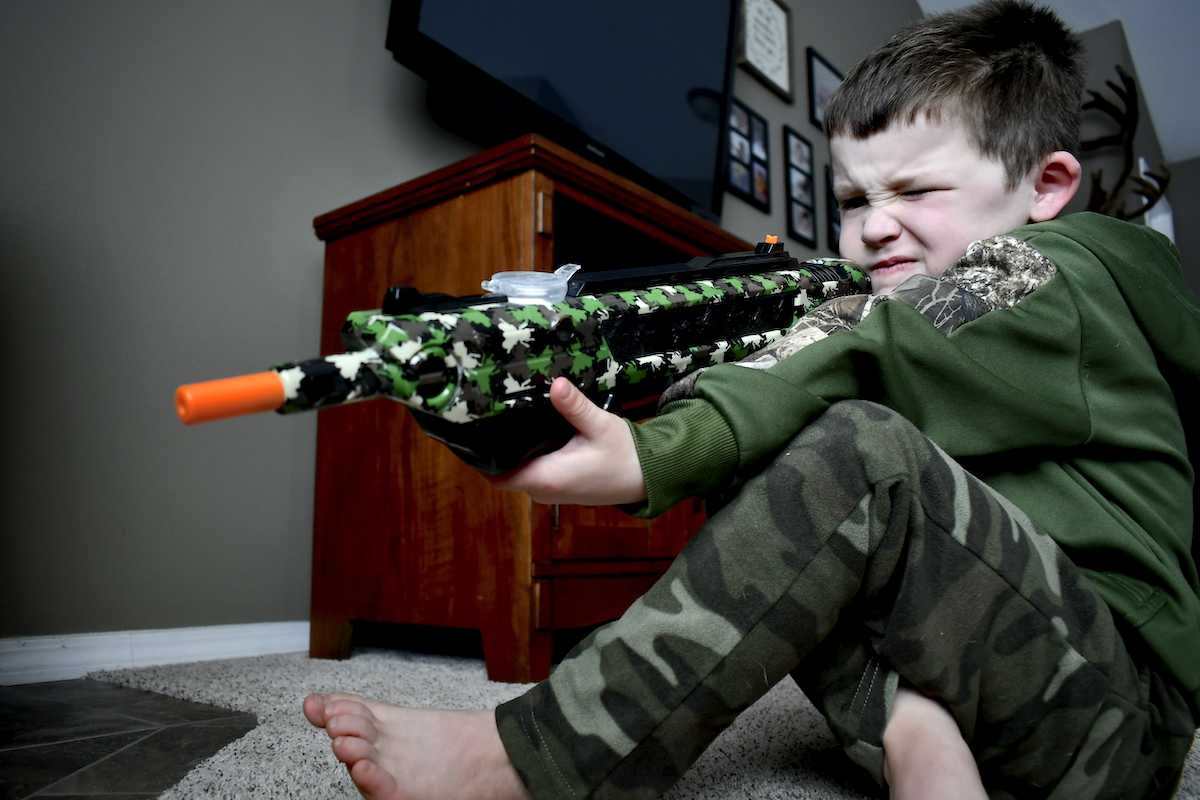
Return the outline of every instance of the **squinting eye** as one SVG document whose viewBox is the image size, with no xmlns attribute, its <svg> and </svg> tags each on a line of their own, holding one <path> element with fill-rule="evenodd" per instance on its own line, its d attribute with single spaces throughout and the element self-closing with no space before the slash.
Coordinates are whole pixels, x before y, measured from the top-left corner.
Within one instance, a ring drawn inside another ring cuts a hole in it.
<svg viewBox="0 0 1200 800">
<path fill-rule="evenodd" d="M 840 202 L 839 206 L 842 211 L 847 211 L 862 207 L 866 205 L 866 199 L 863 197 L 852 197 Z"/>
</svg>

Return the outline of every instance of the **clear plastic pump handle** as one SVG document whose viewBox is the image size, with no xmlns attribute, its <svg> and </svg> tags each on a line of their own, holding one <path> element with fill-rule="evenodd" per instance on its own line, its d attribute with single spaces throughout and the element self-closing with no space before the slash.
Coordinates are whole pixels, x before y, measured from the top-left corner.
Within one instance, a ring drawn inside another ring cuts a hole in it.
<svg viewBox="0 0 1200 800">
<path fill-rule="evenodd" d="M 493 274 L 492 278 L 481 283 L 482 288 L 487 292 L 506 295 L 510 304 L 519 305 L 528 305 L 535 304 L 548 306 L 560 302 L 565 298 L 570 277 L 581 268 L 579 264 L 565 264 L 552 273 L 525 271 L 508 271 Z"/>
</svg>

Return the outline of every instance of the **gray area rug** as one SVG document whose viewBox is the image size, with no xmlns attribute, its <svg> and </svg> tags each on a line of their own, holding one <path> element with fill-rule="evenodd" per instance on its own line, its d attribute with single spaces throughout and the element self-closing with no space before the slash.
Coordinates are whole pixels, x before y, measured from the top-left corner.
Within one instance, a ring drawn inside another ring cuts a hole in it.
<svg viewBox="0 0 1200 800">
<path fill-rule="evenodd" d="M 491 708 L 522 693 L 524 685 L 488 682 L 483 662 L 477 659 L 379 650 L 357 651 L 349 661 L 314 660 L 297 653 L 93 673 L 90 678 L 257 715 L 259 726 L 196 768 L 162 798 L 169 800 L 197 798 L 358 798 L 344 768 L 332 756 L 327 735 L 306 723 L 300 703 L 311 692 L 347 691 L 408 706 L 444 708 Z M 857 771 L 839 750 L 823 719 L 788 677 L 728 727 L 667 796 L 670 800 L 726 800 L 730 798 L 810 798 L 814 800 L 877 798 L 885 796 Z M 1200 756 L 1194 747 L 1178 798 L 1200 799 Z"/>
</svg>

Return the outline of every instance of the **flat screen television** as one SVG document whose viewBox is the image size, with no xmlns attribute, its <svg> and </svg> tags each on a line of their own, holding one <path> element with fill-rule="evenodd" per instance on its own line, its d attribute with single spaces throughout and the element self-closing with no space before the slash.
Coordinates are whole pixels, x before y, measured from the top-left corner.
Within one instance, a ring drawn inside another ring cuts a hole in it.
<svg viewBox="0 0 1200 800">
<path fill-rule="evenodd" d="M 427 103 L 433 118 L 444 127 L 486 148 L 527 133 L 537 133 L 709 219 L 719 220 L 723 190 L 722 158 L 727 126 L 726 100 L 732 84 L 735 0 L 392 0 L 387 45 L 396 60 L 429 81 Z"/>
</svg>

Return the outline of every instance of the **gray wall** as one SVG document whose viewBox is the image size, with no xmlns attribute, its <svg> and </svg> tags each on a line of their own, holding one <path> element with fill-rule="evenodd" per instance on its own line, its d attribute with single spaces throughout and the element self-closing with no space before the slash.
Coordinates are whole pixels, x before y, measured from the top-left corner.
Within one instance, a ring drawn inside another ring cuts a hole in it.
<svg viewBox="0 0 1200 800">
<path fill-rule="evenodd" d="M 33 0 L 0 6 L 0 260 L 7 387 L 0 397 L 0 509 L 0 636 L 154 628 L 307 618 L 315 418 L 258 417 L 187 429 L 173 415 L 172 392 L 181 383 L 261 370 L 279 360 L 317 353 L 323 249 L 311 230 L 312 217 L 475 152 L 476 147 L 443 134 L 423 114 L 423 83 L 396 65 L 381 44 L 388 8 L 383 0 L 49 3 Z"/>
<path fill-rule="evenodd" d="M 1197 231 L 1197 223 L 1200 219 L 1200 158 L 1167 165 L 1172 176 L 1166 195 L 1173 212 L 1176 243 L 1181 254 L 1184 277 L 1193 292 L 1200 294 L 1200 235 Z M 1081 33 L 1088 55 L 1088 89 L 1097 92 L 1110 101 L 1120 105 L 1117 95 L 1105 82 L 1121 85 L 1116 68 L 1117 64 L 1136 79 L 1137 71 L 1121 22 L 1115 21 Z M 1114 190 L 1124 157 L 1119 147 L 1107 147 L 1081 156 L 1085 178 L 1076 197 L 1067 207 L 1066 213 L 1083 210 L 1088 202 L 1093 173 L 1101 172 L 1099 183 L 1106 191 Z M 1144 96 L 1139 96 L 1139 120 L 1134 142 L 1134 155 L 1145 158 L 1151 171 L 1160 173 L 1164 157 Z M 1118 127 L 1111 117 L 1097 110 L 1087 110 L 1083 114 L 1082 139 L 1087 140 L 1118 132 Z M 1128 210 L 1139 209 L 1145 201 L 1134 194 L 1127 183 L 1121 196 Z M 1136 216 L 1133 221 L 1142 222 L 1144 217 Z"/>
<path fill-rule="evenodd" d="M 478 149 L 436 128 L 423 109 L 423 82 L 395 63 L 383 45 L 387 0 L 210 0 L 203 4 L 11 0 L 0 6 L 0 302 L 7 383 L 0 400 L 0 637 L 7 637 L 304 619 L 308 612 L 315 419 L 264 415 L 186 429 L 173 415 L 171 393 L 181 383 L 261 370 L 279 360 L 317 353 L 323 249 L 310 230 L 312 217 L 467 156 Z M 919 11 L 915 0 L 865 0 L 852 6 L 792 0 L 798 102 L 790 107 L 741 71 L 735 93 L 771 123 L 773 212 L 769 217 L 730 196 L 723 224 L 748 239 L 785 231 L 780 126 L 787 122 L 813 140 L 821 172 L 826 144 L 807 119 L 804 46 L 812 44 L 843 70 Z"/>
<path fill-rule="evenodd" d="M 1123 86 L 1116 69 L 1118 65 L 1136 80 L 1137 71 L 1121 21 L 1114 21 L 1079 34 L 1087 50 L 1087 88 L 1121 108 L 1122 102 L 1107 82 Z M 1065 213 L 1084 210 L 1087 206 L 1093 183 L 1093 173 L 1099 173 L 1098 185 L 1106 192 L 1116 192 L 1123 165 L 1123 151 L 1120 147 L 1110 146 L 1081 154 L 1083 180 L 1078 194 L 1066 208 Z M 1137 112 L 1138 120 L 1134 141 L 1134 154 L 1146 159 L 1151 171 L 1158 172 L 1163 160 L 1163 153 L 1144 96 L 1139 92 Z M 1082 114 L 1081 139 L 1086 141 L 1117 133 L 1121 128 L 1111 116 L 1097 109 L 1087 109 Z M 1132 183 L 1121 184 L 1120 198 L 1126 209 L 1131 212 L 1142 207 L 1144 200 L 1132 193 Z M 1140 215 L 1132 218 L 1138 222 L 1143 221 Z"/>
<path fill-rule="evenodd" d="M 730 194 L 725 195 L 722 226 L 752 241 L 760 241 L 765 234 L 778 234 L 792 255 L 802 258 L 830 254 L 826 234 L 824 172 L 828 159 L 827 141 L 822 132 L 809 121 L 806 48 L 811 46 L 843 74 L 863 56 L 886 41 L 900 26 L 922 16 L 917 0 L 876 0 L 853 4 L 822 2 L 818 0 L 792 0 L 788 4 L 791 9 L 793 31 L 794 85 L 795 102 L 789 105 L 743 69 L 736 70 L 734 96 L 765 118 L 771 130 L 770 146 L 771 210 L 769 217 L 753 206 Z M 813 144 L 818 247 L 812 251 L 787 237 L 786 175 L 782 128 L 784 124 L 790 125 Z"/>
<path fill-rule="evenodd" d="M 1200 297 L 1200 157 L 1169 165 L 1172 175 L 1172 181 L 1167 194 L 1173 211 L 1176 242 L 1181 254 L 1184 277 L 1191 291 Z"/>
</svg>

